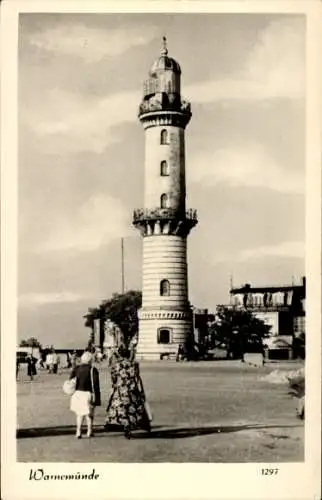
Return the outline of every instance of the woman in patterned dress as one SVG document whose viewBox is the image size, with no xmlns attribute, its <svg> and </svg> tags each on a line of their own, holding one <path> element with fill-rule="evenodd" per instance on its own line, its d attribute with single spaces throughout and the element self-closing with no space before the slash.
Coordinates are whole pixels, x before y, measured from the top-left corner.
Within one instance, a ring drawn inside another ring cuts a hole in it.
<svg viewBox="0 0 322 500">
<path fill-rule="evenodd" d="M 106 430 L 111 425 L 119 425 L 123 427 L 125 437 L 130 439 L 132 430 L 136 428 L 142 428 L 150 432 L 150 421 L 145 408 L 145 396 L 142 383 L 138 369 L 138 364 L 132 358 L 130 351 L 126 347 L 121 347 L 112 355 L 110 365 L 113 390 L 107 409 L 107 415 L 105 425 Z"/>
</svg>

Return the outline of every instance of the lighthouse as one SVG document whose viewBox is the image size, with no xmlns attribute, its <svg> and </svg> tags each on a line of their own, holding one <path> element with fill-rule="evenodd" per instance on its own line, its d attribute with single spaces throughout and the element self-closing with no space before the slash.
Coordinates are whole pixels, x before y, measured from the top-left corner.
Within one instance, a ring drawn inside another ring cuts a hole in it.
<svg viewBox="0 0 322 500">
<path fill-rule="evenodd" d="M 187 238 L 191 230 L 197 223 L 196 209 L 186 209 L 185 142 L 185 129 L 191 118 L 191 104 L 181 98 L 181 70 L 178 62 L 168 56 L 167 42 L 164 36 L 160 55 L 152 65 L 148 78 L 144 83 L 143 95 L 138 116 L 145 133 L 144 208 L 134 210 L 133 223 L 139 230 L 143 239 L 142 288 L 142 306 L 139 312 L 139 337 L 137 355 L 139 359 L 160 359 L 164 355 L 175 355 L 179 344 L 183 344 L 193 338 L 193 327 L 192 312 L 188 297 Z"/>
</svg>

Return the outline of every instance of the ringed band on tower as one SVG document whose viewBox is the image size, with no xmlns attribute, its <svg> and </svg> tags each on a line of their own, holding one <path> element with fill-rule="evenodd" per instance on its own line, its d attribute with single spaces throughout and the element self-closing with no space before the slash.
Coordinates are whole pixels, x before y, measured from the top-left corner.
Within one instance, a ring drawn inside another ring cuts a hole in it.
<svg viewBox="0 0 322 500">
<path fill-rule="evenodd" d="M 165 36 L 160 55 L 153 64 L 148 78 L 144 83 L 143 98 L 139 108 L 139 118 L 145 130 L 145 170 L 144 207 L 133 212 L 133 224 L 139 229 L 143 239 L 143 268 L 142 307 L 139 313 L 139 341 L 137 354 L 139 358 L 158 359 L 165 354 L 176 354 L 179 345 L 184 343 L 193 337 L 192 313 L 188 298 L 187 237 L 190 231 L 197 223 L 196 210 L 186 208 L 185 153 L 185 129 L 191 118 L 191 108 L 189 103 L 181 98 L 181 68 L 173 58 L 169 57 Z"/>
</svg>

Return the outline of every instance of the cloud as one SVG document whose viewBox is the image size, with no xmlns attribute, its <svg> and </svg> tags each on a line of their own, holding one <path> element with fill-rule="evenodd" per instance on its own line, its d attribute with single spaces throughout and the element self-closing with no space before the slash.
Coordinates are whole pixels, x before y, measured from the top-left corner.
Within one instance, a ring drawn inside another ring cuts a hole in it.
<svg viewBox="0 0 322 500">
<path fill-rule="evenodd" d="M 38 136 L 45 140 L 44 146 L 48 152 L 59 150 L 66 153 L 89 151 L 100 153 L 108 146 L 121 140 L 121 134 L 117 127 L 125 123 L 134 123 L 137 118 L 137 111 L 141 96 L 141 88 L 102 96 L 69 92 L 61 87 L 42 91 L 42 98 L 27 99 L 20 105 L 20 115 L 23 122 Z M 185 86 L 184 93 L 194 104 L 226 100 L 248 100 L 252 101 L 283 97 L 292 99 L 302 97 L 304 93 L 303 26 L 297 20 L 288 20 L 272 22 L 260 35 L 243 68 L 239 73 L 233 73 L 227 78 L 218 78 Z M 148 43 L 154 36 L 156 29 L 152 27 L 143 30 L 139 27 L 117 29 L 113 31 L 89 28 L 81 25 L 54 27 L 44 32 L 30 35 L 30 43 L 48 50 L 71 55 L 78 55 L 88 62 L 102 59 L 106 55 L 115 56 L 133 46 Z M 33 89 L 29 89 L 33 96 Z"/>
<path fill-rule="evenodd" d="M 250 249 L 246 249 L 240 252 L 238 259 L 239 260 L 243 261 L 251 259 L 257 259 L 268 256 L 275 257 L 279 257 L 296 258 L 303 259 L 305 255 L 305 246 L 304 242 L 296 241 L 292 241 L 288 242 L 283 242 L 276 245 L 266 246 L 259 247 Z"/>
<path fill-rule="evenodd" d="M 275 98 L 285 98 L 294 99 L 303 97 L 305 90 L 305 53 L 303 27 L 304 29 L 303 19 L 288 19 L 271 22 L 266 29 L 262 31 L 256 44 L 249 54 L 242 70 L 238 73 L 233 74 L 228 78 L 219 78 L 204 82 L 198 82 L 185 88 L 185 95 L 194 102 L 204 103 L 222 100 L 259 100 Z"/>
<path fill-rule="evenodd" d="M 41 32 L 30 34 L 28 38 L 29 43 L 39 49 L 43 49 L 49 52 L 58 53 L 81 58 L 86 63 L 94 63 L 106 58 L 119 56 L 135 46 L 140 46 L 148 44 L 156 36 L 156 28 L 153 26 L 144 26 L 126 27 L 118 28 L 113 30 L 109 29 L 92 28 L 81 24 L 76 24 L 72 25 L 68 24 L 54 27 Z"/>
<path fill-rule="evenodd" d="M 85 298 L 80 295 L 72 292 L 53 292 L 49 293 L 32 293 L 24 294 L 19 297 L 19 306 L 27 308 L 30 307 L 50 304 L 57 303 L 70 303 L 77 302 Z"/>
<path fill-rule="evenodd" d="M 286 169 L 276 163 L 260 145 L 256 144 L 250 144 L 234 149 L 219 149 L 212 152 L 199 154 L 189 160 L 190 164 L 194 166 L 188 170 L 188 182 L 200 184 L 209 187 L 222 183 L 232 187 L 262 187 L 279 192 L 292 193 L 303 193 L 305 189 L 305 177 L 303 172 L 294 170 Z"/>
<path fill-rule="evenodd" d="M 228 262 L 233 263 L 242 263 L 250 261 L 254 267 L 254 262 L 261 259 L 274 258 L 301 259 L 302 261 L 305 257 L 305 243 L 302 241 L 287 241 L 271 245 L 255 246 L 251 248 L 247 248 L 242 250 L 233 252 L 227 251 L 223 254 L 216 254 L 216 256 L 212 258 L 212 263 L 216 265 L 220 264 L 224 264 Z"/>
<path fill-rule="evenodd" d="M 157 29 L 153 26 L 131 26 L 106 30 L 90 27 L 80 24 L 67 24 L 24 35 L 29 44 L 52 53 L 56 57 L 51 57 L 44 65 L 26 66 L 24 75 L 23 92 L 19 110 L 21 123 L 43 140 L 43 149 L 48 153 L 59 151 L 70 154 L 86 151 L 101 153 L 105 148 L 121 139 L 117 129 L 118 125 L 136 121 L 138 107 L 141 97 L 141 89 L 137 88 L 133 91 L 117 91 L 103 95 L 68 91 L 64 79 L 68 74 L 67 68 L 59 67 L 59 73 L 62 81 L 61 86 L 51 87 L 55 84 L 46 76 L 55 70 L 56 62 L 62 55 L 80 57 L 85 63 L 98 62 L 104 58 L 117 57 L 134 47 L 148 44 L 155 36 Z M 79 79 L 88 80 L 88 67 L 78 68 Z M 42 88 L 41 97 L 35 92 L 35 84 L 29 84 L 30 74 L 34 80 Z M 103 79 L 99 71 L 96 78 Z M 54 83 L 57 75 L 53 75 Z M 108 71 L 114 71 L 112 66 Z M 40 84 L 46 82 L 45 87 Z"/>
<path fill-rule="evenodd" d="M 112 240 L 119 237 L 124 236 L 128 233 L 130 225 L 128 219 L 128 212 L 120 200 L 113 197 L 100 194 L 91 197 L 82 205 L 77 213 L 57 220 L 56 225 L 49 235 L 48 240 L 38 247 L 38 251 L 43 252 L 64 250 L 93 251 L 97 250 L 100 246 L 108 244 Z"/>
<path fill-rule="evenodd" d="M 37 105 L 32 108 L 26 107 L 21 110 L 23 123 L 39 137 L 43 138 L 55 136 L 55 142 L 48 141 L 47 152 L 53 149 L 71 153 L 83 151 L 91 151 L 100 153 L 109 145 L 120 139 L 115 128 L 121 124 L 134 121 L 137 115 L 137 110 L 140 99 L 140 92 L 121 92 L 102 98 L 76 94 L 59 89 L 50 89 L 45 97 L 46 103 L 44 107 Z"/>
</svg>

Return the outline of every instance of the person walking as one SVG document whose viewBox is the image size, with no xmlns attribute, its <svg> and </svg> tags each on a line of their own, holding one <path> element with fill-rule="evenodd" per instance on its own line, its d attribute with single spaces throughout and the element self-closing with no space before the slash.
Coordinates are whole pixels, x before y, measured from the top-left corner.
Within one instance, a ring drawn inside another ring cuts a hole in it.
<svg viewBox="0 0 322 500">
<path fill-rule="evenodd" d="M 184 348 L 183 344 L 180 343 L 178 346 L 178 348 L 176 358 L 176 362 L 182 361 L 184 358 L 184 353 L 185 355 Z"/>
<path fill-rule="evenodd" d="M 105 422 L 105 429 L 108 430 L 110 425 L 120 425 L 123 429 L 124 435 L 127 439 L 131 439 L 131 431 L 136 428 L 142 428 L 147 431 L 151 430 L 150 419 L 145 407 L 146 399 L 141 378 L 139 372 L 138 363 L 132 359 L 130 350 L 122 346 L 112 355 L 110 365 L 112 385 L 112 392 L 107 409 L 107 414 Z"/>
<path fill-rule="evenodd" d="M 59 357 L 54 349 L 52 351 L 52 371 L 50 371 L 54 374 L 57 374 L 58 372 L 59 360 L 60 362 Z"/>
<path fill-rule="evenodd" d="M 48 372 L 48 373 L 52 373 L 53 367 L 53 356 L 52 352 L 48 352 L 46 356 L 46 368 Z"/>
<path fill-rule="evenodd" d="M 96 406 L 100 406 L 101 404 L 100 385 L 98 369 L 92 366 L 92 354 L 86 350 L 81 356 L 80 365 L 72 369 L 69 379 L 76 378 L 76 389 L 71 398 L 70 409 L 76 416 L 76 438 L 80 439 L 82 436 L 82 427 L 84 416 L 87 424 L 87 432 L 86 436 L 89 438 L 93 436 L 94 411 Z"/>
<path fill-rule="evenodd" d="M 37 360 L 32 354 L 28 354 L 27 358 L 26 356 L 27 364 L 27 373 L 30 378 L 31 382 L 32 381 L 34 376 L 37 375 L 36 364 Z"/>
<path fill-rule="evenodd" d="M 68 369 L 72 368 L 72 365 L 71 356 L 70 352 L 67 352 L 66 355 L 66 368 Z"/>
<path fill-rule="evenodd" d="M 74 350 L 71 356 L 71 367 L 72 369 L 76 368 L 77 365 L 78 367 L 78 357 L 77 352 L 78 351 Z"/>
</svg>

